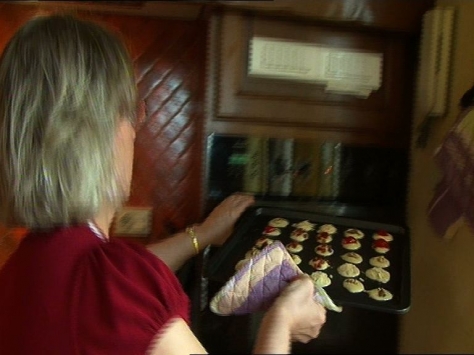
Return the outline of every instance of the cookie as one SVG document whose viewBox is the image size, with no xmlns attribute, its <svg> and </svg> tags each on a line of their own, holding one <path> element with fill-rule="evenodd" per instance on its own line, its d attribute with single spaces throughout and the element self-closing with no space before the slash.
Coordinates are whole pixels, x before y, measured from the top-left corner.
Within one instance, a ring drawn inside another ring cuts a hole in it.
<svg viewBox="0 0 474 355">
<path fill-rule="evenodd" d="M 385 254 L 386 253 L 390 250 L 390 246 L 388 242 L 383 239 L 378 239 L 373 242 L 372 247 L 377 253 Z"/>
<path fill-rule="evenodd" d="M 367 292 L 370 298 L 371 298 L 378 301 L 387 301 L 392 299 L 393 297 L 392 293 L 387 290 L 383 288 L 376 288 L 378 289 L 374 289 L 367 291 Z"/>
<path fill-rule="evenodd" d="M 266 226 L 263 231 L 262 234 L 266 236 L 278 236 L 281 234 L 281 230 L 278 228 L 270 226 Z"/>
<path fill-rule="evenodd" d="M 302 260 L 301 259 L 298 255 L 294 254 L 290 254 L 295 264 L 298 265 L 300 264 Z"/>
<path fill-rule="evenodd" d="M 291 253 L 300 253 L 303 248 L 303 246 L 297 242 L 292 242 L 286 245 L 286 249 Z"/>
<path fill-rule="evenodd" d="M 337 232 L 337 228 L 334 225 L 330 224 L 323 224 L 325 225 L 321 225 L 318 230 L 319 233 L 324 232 L 328 233 L 329 234 L 335 234 Z"/>
<path fill-rule="evenodd" d="M 278 217 L 273 219 L 268 222 L 268 225 L 272 227 L 283 228 L 285 228 L 287 225 L 288 227 L 289 222 L 287 219 L 281 218 Z"/>
<path fill-rule="evenodd" d="M 291 232 L 290 237 L 293 240 L 298 242 L 302 242 L 308 239 L 308 233 L 302 229 L 300 228 L 298 228 Z"/>
<path fill-rule="evenodd" d="M 354 293 L 359 293 L 363 291 L 364 291 L 364 285 L 359 280 L 351 278 L 346 278 L 348 279 L 344 279 L 343 283 L 343 287 L 347 289 L 349 292 Z"/>
<path fill-rule="evenodd" d="M 382 239 L 388 242 L 389 242 L 393 241 L 393 237 L 391 234 L 384 230 L 380 230 L 373 234 L 373 239 L 376 240 Z"/>
<path fill-rule="evenodd" d="M 319 244 L 315 249 L 315 253 L 322 256 L 329 256 L 333 254 L 334 252 L 333 248 L 328 244 Z"/>
<path fill-rule="evenodd" d="M 331 242 L 333 238 L 332 237 L 329 233 L 325 232 L 322 232 L 318 234 L 316 238 L 317 242 L 322 244 L 326 244 Z"/>
<path fill-rule="evenodd" d="M 365 273 L 367 277 L 373 280 L 383 283 L 387 283 L 390 279 L 390 273 L 387 271 L 381 268 L 377 267 L 373 267 L 373 268 L 368 269 Z"/>
<path fill-rule="evenodd" d="M 342 243 L 342 247 L 348 250 L 356 250 L 361 248 L 361 244 L 356 238 L 352 237 L 344 237 L 342 240 L 341 245 Z"/>
<path fill-rule="evenodd" d="M 316 225 L 312 223 L 307 220 L 296 223 L 292 225 L 292 226 L 296 228 L 302 229 L 305 231 L 309 231 L 314 230 L 314 229 Z"/>
<path fill-rule="evenodd" d="M 381 268 L 386 268 L 390 266 L 390 261 L 382 255 L 383 256 L 378 256 L 370 258 L 369 261 L 370 265 Z"/>
<path fill-rule="evenodd" d="M 310 275 L 312 279 L 315 284 L 321 287 L 326 287 L 330 285 L 331 284 L 331 280 L 327 274 L 327 273 L 321 271 L 317 271 L 315 272 L 314 272 Z"/>
<path fill-rule="evenodd" d="M 273 243 L 274 241 L 274 240 L 269 238 L 263 237 L 262 237 L 258 239 L 257 240 L 255 244 L 256 247 L 261 249 Z"/>
<path fill-rule="evenodd" d="M 341 256 L 341 257 L 344 261 L 349 262 L 355 264 L 360 264 L 363 260 L 362 256 L 354 252 L 349 252 L 342 255 Z"/>
<path fill-rule="evenodd" d="M 316 258 L 311 259 L 309 263 L 314 269 L 319 270 L 325 270 L 330 266 L 328 262 L 328 261 L 323 258 L 318 257 L 314 257 Z"/>
<path fill-rule="evenodd" d="M 347 237 L 352 237 L 357 239 L 361 239 L 364 237 L 364 233 L 361 230 L 352 228 L 351 229 L 347 229 L 344 233 L 344 236 Z"/>
<path fill-rule="evenodd" d="M 344 277 L 357 277 L 360 273 L 360 271 L 358 267 L 353 264 L 349 263 L 344 263 L 337 268 L 337 270 L 340 275 Z"/>
</svg>

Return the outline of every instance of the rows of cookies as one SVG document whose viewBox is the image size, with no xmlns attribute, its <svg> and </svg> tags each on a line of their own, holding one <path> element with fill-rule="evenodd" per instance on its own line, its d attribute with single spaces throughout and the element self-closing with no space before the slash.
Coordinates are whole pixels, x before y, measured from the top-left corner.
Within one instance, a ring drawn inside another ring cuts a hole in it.
<svg viewBox="0 0 474 355">
<path fill-rule="evenodd" d="M 314 250 L 315 256 L 309 260 L 309 264 L 315 271 L 310 274 L 314 282 L 322 287 L 328 287 L 332 282 L 332 275 L 327 272 L 336 263 L 333 256 L 334 250 L 331 243 L 336 242 L 337 227 L 331 224 L 323 224 L 316 229 L 316 224 L 306 220 L 292 224 L 286 218 L 274 218 L 269 221 L 262 231 L 262 235 L 255 243 L 251 249 L 247 251 L 244 258 L 237 263 L 236 269 L 240 268 L 248 259 L 256 255 L 266 246 L 274 242 L 274 238 L 282 235 L 282 229 L 289 233 L 291 242 L 287 243 L 286 247 L 296 264 L 301 264 L 302 258 L 298 255 L 305 247 L 305 242 L 311 238 L 315 238 L 317 244 Z M 362 273 L 359 267 L 364 258 L 356 251 L 362 247 L 361 241 L 365 236 L 361 230 L 354 228 L 348 228 L 343 233 L 343 237 L 340 241 L 342 248 L 347 251 L 339 257 L 345 262 L 334 269 L 343 277 L 342 286 L 350 293 L 366 292 L 370 298 L 380 301 L 387 301 L 393 298 L 392 292 L 380 287 L 366 291 L 361 276 L 365 275 L 367 278 L 385 285 L 390 279 L 390 274 L 388 270 L 391 262 L 384 256 L 390 249 L 390 243 L 394 239 L 390 233 L 380 230 L 373 234 L 372 250 L 377 254 L 369 258 L 369 263 L 372 267 Z"/>
<path fill-rule="evenodd" d="M 344 236 L 341 241 L 341 246 L 348 251 L 340 257 L 345 262 L 337 267 L 337 272 L 344 278 L 342 285 L 346 290 L 352 293 L 359 293 L 365 291 L 365 287 L 360 277 L 361 271 L 358 266 L 363 262 L 362 256 L 355 251 L 362 247 L 361 240 L 365 235 L 360 229 L 351 228 L 344 231 Z M 369 263 L 372 267 L 365 271 L 365 276 L 369 279 L 384 284 L 390 280 L 390 273 L 384 269 L 390 266 L 389 260 L 382 255 L 378 255 L 370 258 Z M 379 231 L 373 234 L 374 241 L 372 247 L 375 252 L 381 254 L 387 253 L 390 249 L 389 242 L 393 240 L 393 236 L 385 231 Z M 380 301 L 387 301 L 393 298 L 393 293 L 379 286 L 378 288 L 366 291 L 370 298 Z M 330 279 L 323 274 L 320 268 L 315 267 L 318 271 L 312 274 L 312 276 L 318 284 L 324 287 L 330 284 Z M 325 265 L 321 259 L 316 263 L 313 261 L 309 263 L 313 266 Z M 324 249 L 325 245 L 317 245 L 316 251 Z M 335 228 L 330 230 L 335 233 Z M 325 227 L 329 230 L 331 228 Z"/>
<path fill-rule="evenodd" d="M 390 243 L 394 239 L 391 234 L 384 230 L 379 230 L 373 234 L 372 250 L 374 250 L 376 254 L 369 259 L 369 263 L 372 267 L 365 271 L 366 276 L 370 279 L 383 284 L 389 282 L 391 276 L 389 271 L 385 269 L 390 268 L 390 261 L 384 255 L 391 250 Z M 380 301 L 387 301 L 393 299 L 393 294 L 385 288 L 380 287 L 367 292 L 370 298 Z"/>
<path fill-rule="evenodd" d="M 298 265 L 302 262 L 302 258 L 298 255 L 303 249 L 303 243 L 309 239 L 309 233 L 315 228 L 315 224 L 311 223 L 308 221 L 304 221 L 297 223 L 290 226 L 294 228 L 290 233 L 290 239 L 293 241 L 286 245 L 286 248 L 289 252 L 294 262 Z M 289 221 L 285 219 L 285 224 L 289 226 Z M 269 222 L 272 223 L 273 220 Z"/>
<path fill-rule="evenodd" d="M 310 275 L 314 282 L 322 287 L 328 287 L 332 282 L 332 276 L 325 271 L 332 267 L 331 263 L 328 258 L 334 254 L 334 249 L 330 243 L 334 241 L 334 236 L 338 229 L 333 224 L 323 224 L 318 228 L 316 236 L 316 242 L 318 243 L 314 250 L 316 255 L 309 263 L 316 271 L 312 272 Z"/>
</svg>

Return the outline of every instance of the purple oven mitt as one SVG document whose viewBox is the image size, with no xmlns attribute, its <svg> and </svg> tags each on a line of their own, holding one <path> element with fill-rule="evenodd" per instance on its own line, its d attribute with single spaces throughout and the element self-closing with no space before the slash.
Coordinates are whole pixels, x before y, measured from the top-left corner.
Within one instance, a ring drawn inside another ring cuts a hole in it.
<svg viewBox="0 0 474 355">
<path fill-rule="evenodd" d="M 219 315 L 239 315 L 252 313 L 262 311 L 267 309 L 281 292 L 294 278 L 303 273 L 294 262 L 284 246 L 280 241 L 276 241 L 265 248 L 257 255 L 249 259 L 227 282 L 216 294 L 211 301 L 210 307 L 213 312 Z M 315 300 L 327 308 L 333 310 L 340 312 L 342 308 L 335 305 L 324 290 L 315 284 Z"/>
</svg>

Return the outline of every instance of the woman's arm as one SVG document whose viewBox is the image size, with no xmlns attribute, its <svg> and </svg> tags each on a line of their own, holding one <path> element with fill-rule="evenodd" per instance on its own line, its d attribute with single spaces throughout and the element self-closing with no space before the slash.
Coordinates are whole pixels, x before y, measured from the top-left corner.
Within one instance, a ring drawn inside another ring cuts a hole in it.
<svg viewBox="0 0 474 355">
<path fill-rule="evenodd" d="M 190 236 L 187 232 L 180 232 L 168 238 L 156 243 L 151 244 L 147 246 L 148 250 L 150 251 L 162 260 L 171 270 L 176 271 L 190 258 L 196 255 L 194 244 Z M 194 226 L 194 230 L 198 243 L 200 251 L 212 243 L 214 239 L 212 235 L 202 231 L 201 225 Z"/>
<path fill-rule="evenodd" d="M 291 341 L 296 341 L 306 343 L 318 336 L 322 327 L 326 320 L 326 311 L 323 306 L 313 300 L 314 285 L 308 275 L 303 275 L 288 285 L 265 315 L 262 321 L 254 349 L 254 354 L 289 354 L 291 351 Z"/>
<path fill-rule="evenodd" d="M 265 315 L 262 321 L 253 353 L 258 354 L 289 354 L 291 350 L 291 341 L 297 341 L 305 343 L 318 336 L 321 329 L 326 319 L 326 312 L 324 308 L 313 300 L 313 293 L 314 289 L 311 279 L 306 275 L 292 282 L 285 289 Z M 159 339 L 154 341 L 149 352 L 152 355 L 165 354 L 174 355 L 207 354 L 204 348 L 194 335 L 183 319 L 175 319 L 158 335 Z"/>
<path fill-rule="evenodd" d="M 290 335 L 290 326 L 283 311 L 279 309 L 275 309 L 266 313 L 262 321 L 253 353 L 256 354 L 290 354 L 291 350 Z"/>
<path fill-rule="evenodd" d="M 216 245 L 220 245 L 230 236 L 236 221 L 247 208 L 254 203 L 254 199 L 252 195 L 235 194 L 228 197 L 215 208 L 209 215 L 202 224 L 194 226 L 194 232 L 198 243 L 199 251 L 211 244 Z M 187 232 L 181 232 L 171 237 L 159 242 L 151 244 L 147 248 L 161 259 L 173 270 L 177 270 L 191 257 L 196 255 L 195 246 L 191 237 Z"/>
<path fill-rule="evenodd" d="M 183 319 L 179 318 L 174 320 L 158 335 L 159 339 L 152 344 L 147 354 L 152 355 L 159 355 L 163 354 L 172 355 L 207 354 L 207 352 L 197 339 Z"/>
</svg>

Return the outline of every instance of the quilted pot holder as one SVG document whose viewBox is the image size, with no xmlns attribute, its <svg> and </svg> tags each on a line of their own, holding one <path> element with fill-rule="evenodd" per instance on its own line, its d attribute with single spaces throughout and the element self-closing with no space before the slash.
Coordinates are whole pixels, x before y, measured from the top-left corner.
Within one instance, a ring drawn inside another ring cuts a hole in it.
<svg viewBox="0 0 474 355">
<path fill-rule="evenodd" d="M 280 241 L 276 241 L 265 248 L 257 255 L 249 259 L 242 268 L 237 271 L 216 294 L 211 301 L 210 308 L 213 312 L 219 315 L 239 315 L 252 313 L 262 311 L 267 309 L 286 286 L 290 282 L 296 277 L 303 273 L 294 262 L 284 246 Z M 320 303 L 328 309 L 339 312 L 343 309 L 335 305 L 323 288 L 315 285 L 315 300 Z"/>
</svg>

